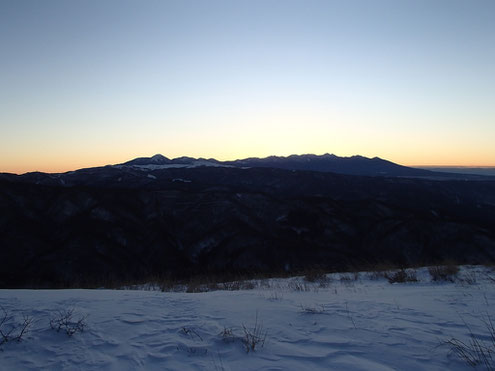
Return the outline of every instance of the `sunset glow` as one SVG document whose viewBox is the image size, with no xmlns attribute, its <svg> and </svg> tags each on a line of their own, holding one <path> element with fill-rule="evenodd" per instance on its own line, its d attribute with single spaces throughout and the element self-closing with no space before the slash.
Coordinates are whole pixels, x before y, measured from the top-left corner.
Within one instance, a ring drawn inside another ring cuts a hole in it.
<svg viewBox="0 0 495 371">
<path fill-rule="evenodd" d="M 404 165 L 495 166 L 495 30 L 493 1 L 303 1 L 143 1 L 20 1 L 3 1 L 0 5 L 0 38 L 3 52 L 0 61 L 0 172 L 24 173 L 30 171 L 58 172 L 122 162 L 138 157 L 160 153 L 170 158 L 186 156 L 231 160 L 240 158 L 311 153 L 379 157 Z"/>
</svg>

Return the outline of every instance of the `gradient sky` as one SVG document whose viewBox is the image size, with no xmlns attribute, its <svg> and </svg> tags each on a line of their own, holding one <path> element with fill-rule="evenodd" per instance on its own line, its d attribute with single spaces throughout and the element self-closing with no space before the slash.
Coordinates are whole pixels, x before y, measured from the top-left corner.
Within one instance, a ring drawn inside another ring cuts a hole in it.
<svg viewBox="0 0 495 371">
<path fill-rule="evenodd" d="M 231 159 L 255 156 L 300 154 L 304 153 L 377 156 L 406 165 L 470 165 L 495 166 L 495 0 L 438 0 L 242 1 L 137 1 L 110 0 L 52 1 L 0 0 L 0 171 L 21 173 L 36 170 L 54 172 L 118 162 L 159 153 L 169 157 L 186 156 Z"/>
</svg>

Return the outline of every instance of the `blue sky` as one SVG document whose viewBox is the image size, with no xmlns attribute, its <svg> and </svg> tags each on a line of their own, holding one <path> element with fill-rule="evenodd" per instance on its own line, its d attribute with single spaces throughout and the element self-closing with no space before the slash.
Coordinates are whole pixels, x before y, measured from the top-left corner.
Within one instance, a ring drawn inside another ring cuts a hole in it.
<svg viewBox="0 0 495 371">
<path fill-rule="evenodd" d="M 178 1 L 0 1 L 0 105 L 0 171 L 21 172 L 36 170 L 57 171 L 120 162 L 136 157 L 161 153 L 169 157 L 187 155 L 222 159 L 300 153 L 378 156 L 407 165 L 495 165 L 495 1 Z"/>
</svg>

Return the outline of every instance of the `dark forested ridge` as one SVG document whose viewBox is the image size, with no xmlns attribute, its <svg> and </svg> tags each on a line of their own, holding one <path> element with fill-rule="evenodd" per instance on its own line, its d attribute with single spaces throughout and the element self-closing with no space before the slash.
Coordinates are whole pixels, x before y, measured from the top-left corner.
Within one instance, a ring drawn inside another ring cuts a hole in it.
<svg viewBox="0 0 495 371">
<path fill-rule="evenodd" d="M 153 276 L 185 276 L 199 274 L 251 271 L 275 272 L 285 270 L 293 271 L 314 266 L 331 269 L 385 262 L 402 265 L 425 264 L 451 260 L 468 263 L 483 263 L 495 260 L 495 181 L 439 181 L 398 177 L 356 176 L 322 172 L 279 169 L 201 166 L 190 168 L 141 169 L 130 166 L 109 166 L 61 174 L 32 173 L 21 176 L 3 174 L 0 179 L 0 286 L 7 287 L 38 284 L 45 285 L 82 281 L 142 279 Z"/>
</svg>

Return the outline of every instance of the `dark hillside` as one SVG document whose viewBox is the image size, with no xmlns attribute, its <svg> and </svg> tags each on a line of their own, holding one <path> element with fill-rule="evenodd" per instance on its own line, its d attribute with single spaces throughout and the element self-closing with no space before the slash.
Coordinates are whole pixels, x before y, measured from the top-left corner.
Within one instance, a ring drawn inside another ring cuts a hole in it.
<svg viewBox="0 0 495 371">
<path fill-rule="evenodd" d="M 145 172 L 131 169 L 99 168 L 63 175 L 63 186 L 58 176 L 37 173 L 33 183 L 21 177 L 11 177 L 0 182 L 0 286 L 7 287 L 35 284 L 48 285 L 109 280 L 138 280 L 153 276 L 185 276 L 199 274 L 251 271 L 277 272 L 286 269 L 297 270 L 317 265 L 331 269 L 381 262 L 405 265 L 437 262 L 449 259 L 467 263 L 481 263 L 495 260 L 495 182 L 444 181 L 440 182 L 397 178 L 366 177 L 264 168 L 251 169 L 199 167 L 191 169 L 170 169 Z"/>
</svg>

